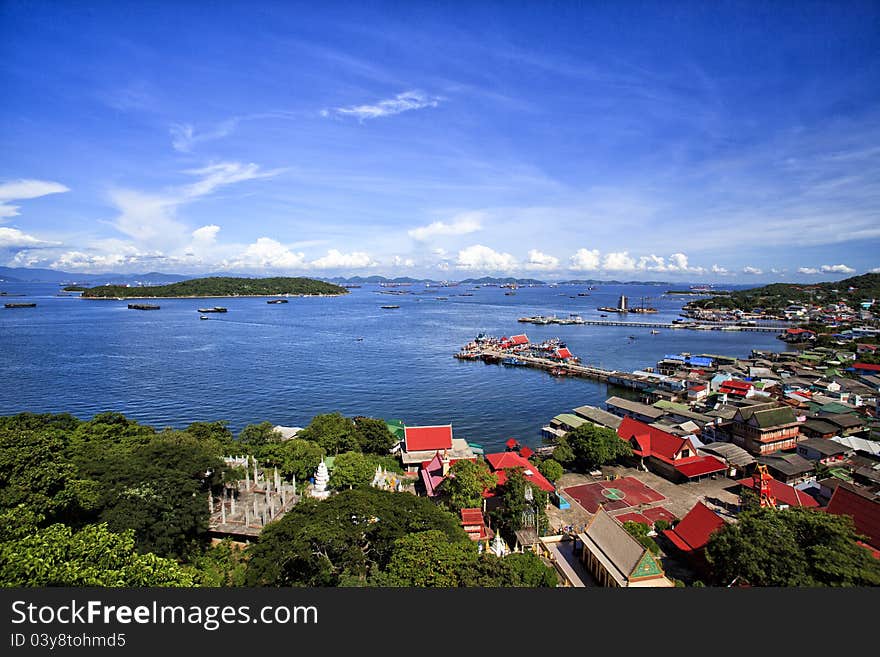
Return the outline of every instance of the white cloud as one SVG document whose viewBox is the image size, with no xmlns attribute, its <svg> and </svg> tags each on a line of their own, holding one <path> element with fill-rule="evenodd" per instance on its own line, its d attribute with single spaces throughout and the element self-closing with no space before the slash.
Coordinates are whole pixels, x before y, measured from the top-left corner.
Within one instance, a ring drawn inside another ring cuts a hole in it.
<svg viewBox="0 0 880 657">
<path fill-rule="evenodd" d="M 485 217 L 485 213 L 479 212 L 468 212 L 456 216 L 449 222 L 437 221 L 428 225 L 409 230 L 408 235 L 412 238 L 420 241 L 424 241 L 434 237 L 445 236 L 464 235 L 482 230 L 482 221 Z"/>
<path fill-rule="evenodd" d="M 11 205 L 8 201 L 32 199 L 52 194 L 70 191 L 65 185 L 55 182 L 30 179 L 20 179 L 0 184 L 0 219 L 12 217 L 18 215 L 19 206 Z"/>
<path fill-rule="evenodd" d="M 172 145 L 174 149 L 180 152 L 190 152 L 196 143 L 224 138 L 233 132 L 239 122 L 239 118 L 232 118 L 218 124 L 214 129 L 197 133 L 191 124 L 172 124 L 169 129 L 172 139 Z"/>
<path fill-rule="evenodd" d="M 411 258 L 404 258 L 396 254 L 391 261 L 391 265 L 397 267 L 415 267 L 415 260 Z"/>
<path fill-rule="evenodd" d="M 244 181 L 270 177 L 278 174 L 280 170 L 261 171 L 258 165 L 252 163 L 224 162 L 184 172 L 202 178 L 194 183 L 177 187 L 160 194 L 153 194 L 127 189 L 112 190 L 109 194 L 110 201 L 119 210 L 119 214 L 112 222 L 116 229 L 150 249 L 160 249 L 171 251 L 183 247 L 190 239 L 190 231 L 176 218 L 178 207 L 208 195 L 221 187 Z"/>
<path fill-rule="evenodd" d="M 457 268 L 465 270 L 490 271 L 511 271 L 519 267 L 516 260 L 511 254 L 498 252 L 483 245 L 474 245 L 459 251 L 456 264 Z"/>
<path fill-rule="evenodd" d="M 549 271 L 558 269 L 559 265 L 559 259 L 551 255 L 545 254 L 535 249 L 528 251 L 528 260 L 525 265 L 525 269 L 539 271 Z"/>
<path fill-rule="evenodd" d="M 362 122 L 367 119 L 371 119 L 395 115 L 403 112 L 431 107 L 437 107 L 442 98 L 428 95 L 420 91 L 407 91 L 396 95 L 394 98 L 379 101 L 371 105 L 367 104 L 354 106 L 325 109 L 321 111 L 321 115 L 325 117 L 334 116 L 352 116 Z"/>
<path fill-rule="evenodd" d="M 759 275 L 763 274 L 763 270 L 750 266 L 745 266 L 742 270 L 744 274 L 753 275 Z"/>
<path fill-rule="evenodd" d="M 347 254 L 335 249 L 330 249 L 326 255 L 310 262 L 311 267 L 317 269 L 356 268 L 363 268 L 375 266 L 377 263 L 371 259 L 367 253 L 361 252 L 354 252 Z"/>
<path fill-rule="evenodd" d="M 295 253 L 276 240 L 266 237 L 260 237 L 253 243 L 249 245 L 239 257 L 225 264 L 229 269 L 300 269 L 306 266 L 304 253 Z"/>
<path fill-rule="evenodd" d="M 806 267 L 798 268 L 797 272 L 801 274 L 813 275 L 819 273 L 819 270 L 816 268 Z"/>
<path fill-rule="evenodd" d="M 880 273 L 880 267 L 878 267 L 870 270 L 869 273 Z"/>
<path fill-rule="evenodd" d="M 839 264 L 835 265 L 821 265 L 821 271 L 827 273 L 834 273 L 851 274 L 855 272 L 855 269 L 848 266 L 844 264 Z"/>
<path fill-rule="evenodd" d="M 575 254 L 570 257 L 569 268 L 575 271 L 591 271 L 599 269 L 600 265 L 600 253 L 598 249 L 590 250 L 581 247 Z"/>
<path fill-rule="evenodd" d="M 606 254 L 603 261 L 603 269 L 611 271 L 633 271 L 636 267 L 636 263 L 632 257 L 631 258 L 626 250 L 622 252 L 615 252 Z"/>
<path fill-rule="evenodd" d="M 713 264 L 710 270 L 713 274 L 726 275 L 730 272 L 727 269 L 716 264 Z"/>
<path fill-rule="evenodd" d="M 0 248 L 28 248 L 48 246 L 52 245 L 53 243 L 41 240 L 14 228 L 4 227 L 0 227 Z"/>
<path fill-rule="evenodd" d="M 192 234 L 193 240 L 198 243 L 207 244 L 212 244 L 216 242 L 216 237 L 221 227 L 212 224 L 201 227 L 193 231 Z"/>
</svg>

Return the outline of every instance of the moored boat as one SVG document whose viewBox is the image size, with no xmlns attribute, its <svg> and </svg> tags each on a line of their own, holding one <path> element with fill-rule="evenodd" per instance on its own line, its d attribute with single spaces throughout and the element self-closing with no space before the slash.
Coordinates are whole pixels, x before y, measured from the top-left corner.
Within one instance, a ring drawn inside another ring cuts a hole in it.
<svg viewBox="0 0 880 657">
<path fill-rule="evenodd" d="M 8 303 L 4 304 L 5 308 L 27 308 L 36 307 L 37 303 L 29 303 L 26 302 L 22 303 Z"/>
<path fill-rule="evenodd" d="M 144 310 L 159 310 L 161 306 L 150 304 L 141 304 L 131 303 L 127 305 L 129 309 Z"/>
<path fill-rule="evenodd" d="M 211 308 L 200 308 L 196 310 L 201 313 L 223 313 L 228 312 L 228 308 L 216 306 Z"/>
</svg>

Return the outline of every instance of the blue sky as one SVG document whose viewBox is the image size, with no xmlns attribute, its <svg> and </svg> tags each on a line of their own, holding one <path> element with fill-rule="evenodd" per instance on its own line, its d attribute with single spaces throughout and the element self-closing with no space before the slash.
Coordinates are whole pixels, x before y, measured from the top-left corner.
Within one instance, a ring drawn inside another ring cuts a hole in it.
<svg viewBox="0 0 880 657">
<path fill-rule="evenodd" d="M 880 3 L 771 3 L 536 3 L 52 2 L 0 0 L 0 264 L 87 271 L 426 276 L 444 280 L 483 275 L 749 282 L 828 280 L 880 267 Z"/>
</svg>

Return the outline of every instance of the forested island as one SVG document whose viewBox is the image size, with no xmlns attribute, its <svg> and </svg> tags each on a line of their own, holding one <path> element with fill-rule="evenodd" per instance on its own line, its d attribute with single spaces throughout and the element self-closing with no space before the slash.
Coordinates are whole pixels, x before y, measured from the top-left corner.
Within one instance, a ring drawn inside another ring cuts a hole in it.
<svg viewBox="0 0 880 657">
<path fill-rule="evenodd" d="M 299 295 L 305 296 L 322 295 L 340 295 L 349 293 L 347 289 L 327 282 L 301 277 L 242 278 L 236 277 L 211 277 L 193 279 L 165 285 L 137 287 L 132 287 L 117 285 L 105 285 L 83 289 L 82 298 L 164 298 L 187 297 L 221 297 Z"/>
<path fill-rule="evenodd" d="M 845 279 L 835 282 L 822 282 L 810 284 L 798 284 L 776 283 L 756 288 L 734 291 L 728 294 L 713 295 L 709 298 L 692 301 L 686 305 L 688 309 L 738 309 L 750 312 L 757 308 L 765 310 L 780 310 L 792 304 L 821 304 L 844 303 L 855 308 L 862 302 L 880 298 L 880 273 L 871 273 Z"/>
</svg>

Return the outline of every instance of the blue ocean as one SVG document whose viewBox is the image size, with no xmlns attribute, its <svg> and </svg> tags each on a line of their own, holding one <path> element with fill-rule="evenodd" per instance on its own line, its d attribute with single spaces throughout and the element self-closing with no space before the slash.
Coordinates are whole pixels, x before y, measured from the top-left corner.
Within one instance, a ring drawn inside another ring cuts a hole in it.
<svg viewBox="0 0 880 657">
<path fill-rule="evenodd" d="M 0 289 L 9 293 L 4 302 L 36 302 L 36 308 L 0 309 L 0 416 L 22 412 L 68 412 L 85 420 L 102 411 L 115 410 L 148 425 L 181 428 L 195 421 L 225 420 L 236 434 L 247 424 L 266 421 L 287 426 L 306 426 L 315 414 L 331 412 L 402 420 L 409 424 L 452 424 L 455 435 L 494 449 L 512 436 L 531 446 L 540 444 L 540 428 L 555 415 L 583 404 L 601 405 L 610 394 L 606 385 L 583 379 L 555 377 L 541 371 L 457 360 L 452 355 L 479 333 L 498 336 L 526 333 L 533 342 L 559 336 L 584 363 L 626 371 L 652 366 L 665 354 L 685 351 L 747 357 L 753 348 L 780 351 L 786 346 L 771 333 L 667 330 L 652 335 L 649 328 L 518 324 L 519 316 L 580 314 L 584 319 L 600 319 L 599 306 L 616 306 L 620 294 L 628 295 L 631 305 L 647 304 L 660 312 L 641 317 L 647 321 L 668 322 L 677 318 L 686 297 L 666 295 L 667 285 L 573 285 L 521 287 L 512 294 L 506 288 L 465 285 L 426 288 L 423 283 L 394 289 L 407 294 L 388 294 L 390 289 L 368 284 L 340 297 L 290 298 L 287 304 L 267 304 L 266 298 L 166 299 L 144 301 L 162 306 L 159 311 L 128 310 L 127 301 L 83 299 L 62 294 L 53 284 L 3 283 Z M 197 308 L 218 305 L 229 309 L 202 321 Z"/>
</svg>

